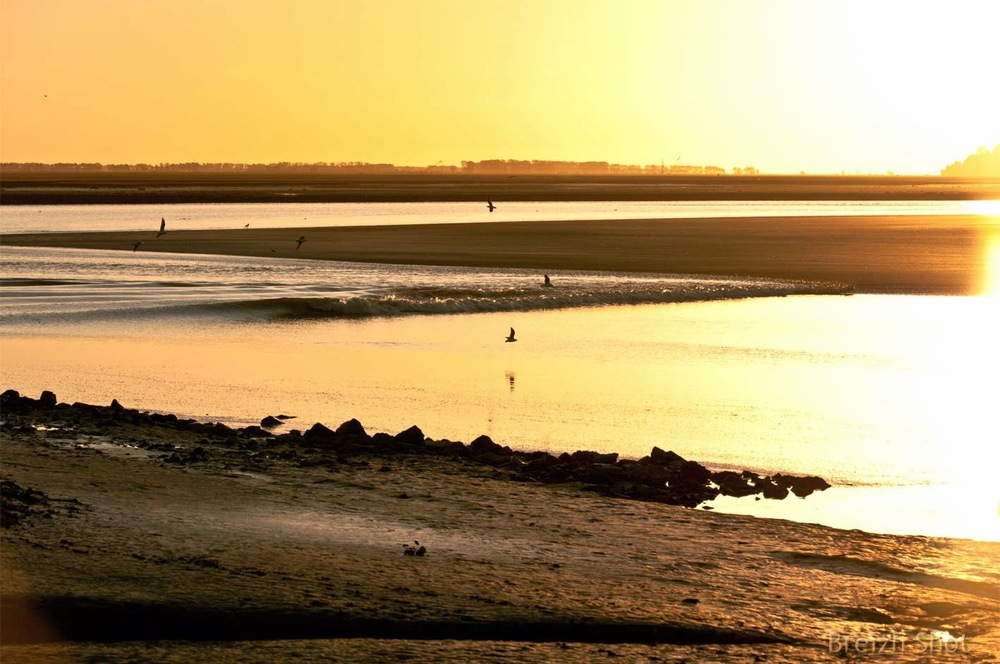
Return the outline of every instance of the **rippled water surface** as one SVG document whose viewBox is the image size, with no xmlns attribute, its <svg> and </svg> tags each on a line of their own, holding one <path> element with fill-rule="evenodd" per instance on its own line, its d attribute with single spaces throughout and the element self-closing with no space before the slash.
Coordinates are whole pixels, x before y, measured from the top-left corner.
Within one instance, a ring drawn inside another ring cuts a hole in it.
<svg viewBox="0 0 1000 664">
<path fill-rule="evenodd" d="M 779 503 L 719 502 L 717 508 L 884 531 L 1000 538 L 1000 504 L 995 387 L 1000 371 L 1000 307 L 995 297 L 842 296 L 803 282 L 586 272 L 552 272 L 550 288 L 535 271 L 358 264 L 310 261 L 3 247 L 0 253 L 0 385 L 33 395 L 50 388 L 63 400 L 108 404 L 114 397 L 127 406 L 243 425 L 280 412 L 298 416 L 289 425 L 303 429 L 318 421 L 332 426 L 356 417 L 371 431 L 395 433 L 416 423 L 428 436 L 468 441 L 482 433 L 519 449 L 614 451 L 639 458 L 655 445 L 715 466 L 822 475 L 838 485 L 829 495 Z M 518 342 L 504 343 L 512 326 Z"/>
</svg>

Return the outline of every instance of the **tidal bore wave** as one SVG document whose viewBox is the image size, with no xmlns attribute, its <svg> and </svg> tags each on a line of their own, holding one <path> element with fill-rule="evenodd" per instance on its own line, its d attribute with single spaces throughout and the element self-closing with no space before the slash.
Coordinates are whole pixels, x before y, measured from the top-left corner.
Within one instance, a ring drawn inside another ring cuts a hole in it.
<svg viewBox="0 0 1000 664">
<path fill-rule="evenodd" d="M 278 297 L 191 305 L 188 309 L 250 317 L 296 319 L 395 317 L 413 315 L 447 315 L 515 311 L 553 310 L 582 307 L 674 303 L 810 294 L 849 294 L 849 288 L 826 284 L 784 282 L 770 284 L 757 281 L 744 283 L 733 282 L 710 284 L 686 283 L 683 287 L 647 289 L 571 290 L 559 292 L 541 292 L 538 288 L 491 290 L 412 289 L 385 294 L 342 297 Z"/>
</svg>

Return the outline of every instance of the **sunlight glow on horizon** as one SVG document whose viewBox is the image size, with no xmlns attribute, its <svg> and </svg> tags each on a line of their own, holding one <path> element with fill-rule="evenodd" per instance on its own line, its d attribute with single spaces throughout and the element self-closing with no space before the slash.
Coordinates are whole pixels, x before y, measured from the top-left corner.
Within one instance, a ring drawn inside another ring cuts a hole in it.
<svg viewBox="0 0 1000 664">
<path fill-rule="evenodd" d="M 382 162 L 417 166 L 485 159 L 596 160 L 636 165 L 680 163 L 725 168 L 753 166 L 766 173 L 935 173 L 982 147 L 1000 143 L 1000 89 L 990 80 L 1000 62 L 994 44 L 1000 4 L 983 0 L 937 3 L 772 0 L 750 3 L 733 0 L 552 0 L 540 3 L 523 0 L 329 1 L 145 0 L 5 0 L 0 6 L 0 161 L 136 163 L 187 162 Z"/>
</svg>

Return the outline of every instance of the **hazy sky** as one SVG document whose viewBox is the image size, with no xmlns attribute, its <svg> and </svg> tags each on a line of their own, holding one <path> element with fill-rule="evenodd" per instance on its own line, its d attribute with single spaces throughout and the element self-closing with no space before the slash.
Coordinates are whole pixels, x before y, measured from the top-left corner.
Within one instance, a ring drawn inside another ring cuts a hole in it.
<svg viewBox="0 0 1000 664">
<path fill-rule="evenodd" d="M 596 160 L 620 163 L 755 166 L 766 172 L 863 172 L 932 173 L 982 147 L 1000 143 L 1000 0 L 731 0 L 0 0 L 0 161 L 183 162 L 362 161 L 422 165 L 494 158 Z"/>
</svg>

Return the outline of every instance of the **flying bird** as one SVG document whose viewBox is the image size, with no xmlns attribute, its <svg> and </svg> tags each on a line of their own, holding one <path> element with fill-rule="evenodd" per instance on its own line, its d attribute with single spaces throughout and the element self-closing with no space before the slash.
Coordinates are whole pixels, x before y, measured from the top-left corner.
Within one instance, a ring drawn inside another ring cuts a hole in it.
<svg viewBox="0 0 1000 664">
<path fill-rule="evenodd" d="M 487 202 L 488 211 L 492 213 L 496 208 L 496 206 L 491 202 L 493 201 L 489 200 Z"/>
<path fill-rule="evenodd" d="M 296 252 L 306 240 L 305 236 L 303 235 L 298 238 L 297 241 Z"/>
<path fill-rule="evenodd" d="M 160 237 L 162 235 L 166 233 L 165 226 L 165 218 L 161 218 L 161 222 L 158 233 L 157 232 L 156 237 Z"/>
<path fill-rule="evenodd" d="M 516 342 L 517 340 L 515 337 L 515 331 L 513 327 L 511 327 L 509 336 L 505 338 L 505 342 Z"/>
</svg>

